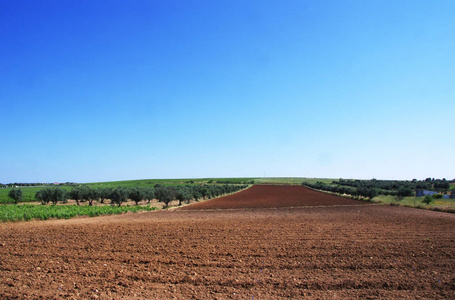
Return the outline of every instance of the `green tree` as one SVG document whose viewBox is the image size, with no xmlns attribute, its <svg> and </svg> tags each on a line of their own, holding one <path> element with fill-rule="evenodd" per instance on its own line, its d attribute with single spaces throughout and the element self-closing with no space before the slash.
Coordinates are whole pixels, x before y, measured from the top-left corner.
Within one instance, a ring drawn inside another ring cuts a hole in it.
<svg viewBox="0 0 455 300">
<path fill-rule="evenodd" d="M 52 189 L 50 197 L 53 204 L 55 205 L 59 202 L 65 203 L 67 199 L 67 192 L 65 189 L 59 188 L 54 188 L 56 189 Z"/>
<path fill-rule="evenodd" d="M 149 204 L 155 197 L 155 193 L 153 189 L 151 188 L 145 188 L 144 191 L 144 199 L 148 201 Z"/>
<path fill-rule="evenodd" d="M 83 191 L 81 187 L 78 187 L 74 188 L 70 191 L 69 196 L 71 199 L 75 200 L 78 206 L 80 205 L 80 202 L 83 198 Z"/>
<path fill-rule="evenodd" d="M 414 195 L 414 191 L 409 187 L 402 186 L 398 189 L 397 194 L 397 196 L 400 197 L 409 197 Z"/>
<path fill-rule="evenodd" d="M 200 193 L 203 199 L 204 199 L 209 196 L 209 190 L 205 187 L 203 187 L 200 189 Z"/>
<path fill-rule="evenodd" d="M 22 200 L 22 190 L 20 189 L 15 188 L 11 190 L 10 190 L 8 194 L 8 197 L 12 199 L 15 204 Z"/>
<path fill-rule="evenodd" d="M 91 188 L 90 187 L 85 190 L 86 199 L 88 200 L 89 204 L 89 206 L 93 206 L 93 202 L 96 201 L 98 201 L 100 198 L 100 193 L 99 189 Z"/>
<path fill-rule="evenodd" d="M 97 191 L 99 192 L 100 202 L 103 204 L 105 200 L 110 198 L 110 193 L 111 195 L 112 189 L 110 188 L 101 188 Z"/>
<path fill-rule="evenodd" d="M 128 196 L 127 192 L 121 187 L 119 187 L 112 190 L 110 197 L 111 200 L 113 204 L 116 204 L 119 208 L 122 204 L 122 203 L 126 201 Z"/>
<path fill-rule="evenodd" d="M 168 208 L 169 203 L 173 200 L 175 199 L 175 195 L 176 193 L 174 188 L 173 187 L 161 186 L 161 185 L 155 188 L 155 195 L 158 200 L 159 201 L 164 203 L 166 208 L 167 206 Z"/>
<path fill-rule="evenodd" d="M 376 189 L 374 188 L 363 186 L 361 186 L 357 188 L 356 193 L 358 195 L 369 198 L 370 199 L 374 198 L 378 193 Z"/>
<path fill-rule="evenodd" d="M 145 194 L 143 189 L 139 188 L 133 188 L 128 190 L 128 195 L 129 199 L 133 200 L 136 204 L 136 205 L 140 204 L 138 203 L 144 199 L 145 199 Z"/>
<path fill-rule="evenodd" d="M 45 189 L 38 190 L 35 195 L 35 198 L 39 200 L 43 206 L 47 204 L 52 200 L 53 196 L 53 190 L 50 188 L 43 188 Z"/>
<path fill-rule="evenodd" d="M 191 199 L 191 195 L 186 187 L 183 186 L 176 190 L 175 198 L 179 200 L 179 206 L 181 206 L 183 201 L 188 201 Z"/>
<path fill-rule="evenodd" d="M 198 202 L 201 197 L 202 199 L 202 195 L 199 188 L 195 187 L 193 187 L 192 192 L 192 196 L 195 200 L 196 201 Z"/>
</svg>

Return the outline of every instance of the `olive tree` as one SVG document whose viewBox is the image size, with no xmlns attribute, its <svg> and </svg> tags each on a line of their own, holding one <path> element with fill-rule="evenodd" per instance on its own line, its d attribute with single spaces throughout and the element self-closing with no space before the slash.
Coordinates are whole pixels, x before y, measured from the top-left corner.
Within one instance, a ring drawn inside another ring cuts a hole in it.
<svg viewBox="0 0 455 300">
<path fill-rule="evenodd" d="M 199 188 L 197 188 L 193 187 L 191 193 L 192 191 L 192 199 L 193 197 L 195 201 L 199 201 L 200 198 L 202 198 L 202 195 Z"/>
<path fill-rule="evenodd" d="M 116 204 L 119 208 L 122 204 L 122 203 L 126 201 L 128 196 L 126 191 L 123 188 L 119 187 L 112 190 L 110 197 L 112 204 Z"/>
<path fill-rule="evenodd" d="M 76 187 L 71 190 L 69 194 L 70 198 L 76 201 L 77 205 L 80 205 L 80 202 L 83 198 L 83 191 L 81 187 Z"/>
<path fill-rule="evenodd" d="M 54 188 L 56 189 L 51 189 L 51 195 L 50 195 L 52 203 L 55 205 L 59 202 L 65 203 L 67 200 L 67 192 L 65 189 L 59 188 Z"/>
<path fill-rule="evenodd" d="M 50 188 L 43 188 L 45 189 L 38 190 L 35 195 L 35 198 L 39 200 L 43 206 L 47 204 L 52 200 L 53 196 L 53 190 Z"/>
<path fill-rule="evenodd" d="M 97 189 L 92 188 L 88 187 L 85 191 L 85 200 L 86 198 L 89 203 L 89 206 L 93 206 L 93 201 L 98 200 L 99 200 L 100 196 L 100 191 Z"/>
<path fill-rule="evenodd" d="M 145 199 L 145 194 L 143 189 L 139 188 L 132 188 L 128 190 L 128 195 L 129 199 L 133 200 L 136 204 L 136 205 L 140 204 L 138 203 L 144 199 Z"/>
<path fill-rule="evenodd" d="M 164 203 L 166 208 L 169 204 L 173 199 L 174 201 L 176 193 L 175 189 L 176 188 L 164 186 L 159 186 L 155 187 L 155 195 L 158 200 L 159 201 Z"/>
<path fill-rule="evenodd" d="M 150 203 L 152 199 L 156 198 L 155 197 L 155 193 L 153 189 L 151 188 L 145 188 L 144 191 L 144 199 L 148 201 L 148 203 Z"/>
<path fill-rule="evenodd" d="M 189 191 L 187 187 L 183 186 L 181 187 L 179 187 L 176 191 L 175 197 L 179 200 L 179 206 L 181 206 L 183 201 L 187 201 L 189 204 L 189 200 L 193 197 L 192 196 Z"/>
<path fill-rule="evenodd" d="M 104 203 L 105 200 L 110 198 L 110 193 L 111 195 L 112 189 L 110 188 L 101 188 L 97 191 L 99 191 L 100 202 L 103 203 Z"/>
<path fill-rule="evenodd" d="M 12 199 L 15 204 L 22 200 L 22 191 L 19 187 L 19 189 L 13 188 L 15 189 L 10 190 L 8 194 L 8 197 Z"/>
</svg>

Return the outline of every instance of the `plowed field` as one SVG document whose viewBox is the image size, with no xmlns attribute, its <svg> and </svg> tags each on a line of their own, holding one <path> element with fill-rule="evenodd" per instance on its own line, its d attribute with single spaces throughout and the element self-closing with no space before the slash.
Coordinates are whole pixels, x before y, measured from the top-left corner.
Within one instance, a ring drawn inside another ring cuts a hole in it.
<svg viewBox="0 0 455 300">
<path fill-rule="evenodd" d="M 273 187 L 255 187 L 220 200 L 206 201 L 204 205 L 232 199 L 233 206 L 212 206 L 205 210 L 198 204 L 173 211 L 148 212 L 104 217 L 0 224 L 0 299 L 22 298 L 121 299 L 266 299 L 312 298 L 316 299 L 353 298 L 413 299 L 417 298 L 450 299 L 455 298 L 455 215 L 393 206 L 381 206 L 355 202 L 335 201 L 328 204 L 322 199 L 328 195 L 315 193 L 311 201 L 295 192 L 286 191 L 287 187 L 274 187 L 282 193 L 274 197 L 277 203 L 260 208 L 242 208 L 240 202 L 248 203 L 251 199 L 265 197 L 274 193 Z M 301 201 L 297 206 L 289 196 L 289 207 L 281 207 L 288 195 L 294 193 Z M 270 191 L 259 197 L 254 197 L 264 188 Z M 304 188 L 301 193 L 313 194 Z M 322 198 L 318 205 L 317 194 Z"/>
<path fill-rule="evenodd" d="M 348 199 L 318 192 L 312 190 L 301 186 L 258 185 L 256 185 L 240 193 L 238 193 L 204 202 L 198 203 L 182 208 L 183 210 L 213 209 L 231 209 L 254 208 L 280 208 L 289 207 L 312 206 L 329 206 L 352 205 L 361 205 L 367 202 Z"/>
</svg>

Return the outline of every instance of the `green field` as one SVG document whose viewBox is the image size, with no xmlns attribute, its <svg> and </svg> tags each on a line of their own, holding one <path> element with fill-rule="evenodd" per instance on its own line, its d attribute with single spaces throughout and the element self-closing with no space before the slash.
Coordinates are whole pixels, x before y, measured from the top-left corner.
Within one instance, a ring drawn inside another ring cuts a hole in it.
<svg viewBox="0 0 455 300">
<path fill-rule="evenodd" d="M 57 187 L 64 188 L 68 190 L 69 190 L 73 187 L 67 186 L 42 186 L 36 187 L 38 186 L 31 187 L 28 186 L 24 187 L 18 187 L 22 190 L 23 196 L 23 198 L 21 202 L 33 202 L 38 201 L 35 199 L 35 195 L 38 190 L 48 187 Z M 8 196 L 9 191 L 13 188 L 1 188 L 0 191 L 0 203 L 12 203 L 12 201 Z"/>
<path fill-rule="evenodd" d="M 401 200 L 397 201 L 395 197 L 391 196 L 380 195 L 373 198 L 372 201 L 377 203 L 402 206 L 420 208 L 435 210 L 449 212 L 455 212 L 455 201 L 452 199 L 434 199 L 432 203 L 428 204 L 423 203 L 424 197 L 405 197 Z"/>
<path fill-rule="evenodd" d="M 122 206 L 120 207 L 107 205 L 101 206 L 89 206 L 85 205 L 81 206 L 73 205 L 35 205 L 25 204 L 23 205 L 0 205 L 0 221 L 20 221 L 24 220 L 26 221 L 34 219 L 43 220 L 47 220 L 52 218 L 63 219 L 67 219 L 79 216 L 95 216 L 111 214 L 118 214 L 128 212 L 137 212 L 142 210 L 147 211 L 152 211 L 157 209 L 156 207 L 146 206 Z"/>
<path fill-rule="evenodd" d="M 88 185 L 92 187 L 148 187 L 152 187 L 156 184 L 169 185 L 196 184 L 200 185 L 201 184 L 254 184 L 254 178 L 199 178 L 195 179 L 189 178 L 191 179 L 143 179 L 139 180 L 117 181 L 108 182 L 86 183 Z"/>
<path fill-rule="evenodd" d="M 291 177 L 279 177 L 259 178 L 250 177 L 246 178 L 209 178 L 187 179 L 147 179 L 123 181 L 104 182 L 94 183 L 86 183 L 93 187 L 148 187 L 146 186 L 152 187 L 156 184 L 170 185 L 193 184 L 285 184 L 300 185 L 304 182 L 313 183 L 320 181 L 329 184 L 334 180 L 338 180 L 339 179 L 317 178 Z"/>
<path fill-rule="evenodd" d="M 299 185 L 304 182 L 311 183 L 315 183 L 319 181 L 329 184 L 333 181 L 338 179 L 286 177 L 255 178 L 251 177 L 249 178 L 222 178 L 172 179 L 147 179 L 122 181 L 102 182 L 85 183 L 77 184 L 75 185 L 87 185 L 94 188 L 103 188 L 107 187 L 111 188 L 122 187 L 128 188 L 133 187 L 154 187 L 155 184 L 170 185 L 194 184 L 198 185 L 203 184 L 286 184 Z M 37 191 L 46 187 L 58 187 L 70 190 L 74 187 L 66 185 L 46 185 L 48 186 L 31 187 L 27 186 L 23 187 L 19 187 L 23 193 L 23 198 L 21 202 L 36 202 L 35 195 Z M 11 188 L 2 188 L 0 191 L 0 203 L 12 203 L 12 200 L 7 196 Z"/>
<path fill-rule="evenodd" d="M 269 178 L 255 178 L 254 181 L 255 184 L 283 184 L 300 185 L 305 182 L 305 183 L 316 184 L 318 181 L 321 182 L 328 184 L 332 183 L 333 180 L 337 180 L 339 179 L 320 178 L 316 178 L 294 177 L 271 177 Z"/>
</svg>

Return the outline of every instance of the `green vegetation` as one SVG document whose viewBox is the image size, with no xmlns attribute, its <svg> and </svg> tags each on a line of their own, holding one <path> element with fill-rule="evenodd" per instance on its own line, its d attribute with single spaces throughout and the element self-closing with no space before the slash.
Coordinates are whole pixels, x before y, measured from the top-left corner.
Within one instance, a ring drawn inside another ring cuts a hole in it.
<svg viewBox="0 0 455 300">
<path fill-rule="evenodd" d="M 72 186 L 68 185 L 50 185 L 46 186 L 42 185 L 44 186 L 21 186 L 22 194 L 22 200 L 18 201 L 20 202 L 34 202 L 38 200 L 35 197 L 36 192 L 46 187 L 55 187 L 57 186 L 68 191 L 71 190 Z M 10 191 L 14 189 L 13 187 L 8 187 L 4 188 L 0 188 L 0 203 L 14 203 L 11 198 L 10 199 L 8 195 Z"/>
<path fill-rule="evenodd" d="M 205 198 L 214 198 L 224 194 L 228 194 L 249 187 L 246 185 L 212 184 L 196 185 L 192 184 L 180 185 L 169 185 L 155 184 L 154 188 L 144 185 L 141 187 L 118 187 L 114 188 L 85 185 L 77 186 L 68 192 L 66 189 L 58 187 L 46 187 L 36 191 L 35 198 L 40 201 L 42 205 L 17 205 L 18 202 L 22 194 L 21 189 L 10 189 L 9 195 L 16 205 L 3 205 L 1 206 L 0 217 L 0 221 L 11 221 L 37 219 L 45 220 L 51 218 L 69 218 L 80 215 L 85 215 L 94 216 L 102 214 L 107 214 L 120 213 L 125 211 L 148 210 L 156 209 L 148 206 L 139 206 L 139 202 L 146 200 L 148 203 L 155 198 L 162 202 L 168 207 L 170 202 L 174 200 L 178 200 L 180 206 L 184 202 L 189 203 L 192 198 L 196 201 Z M 137 210 L 129 207 L 121 205 L 129 199 L 136 203 Z M 56 205 L 67 203 L 69 198 L 75 200 L 78 205 Z M 97 206 L 93 205 L 95 201 L 105 205 Z M 106 205 L 104 201 L 109 199 L 111 205 Z M 88 205 L 81 205 L 81 202 L 88 202 Z M 49 206 L 50 203 L 54 204 Z"/>
<path fill-rule="evenodd" d="M 426 195 L 422 201 L 424 203 L 428 205 L 432 203 L 434 200 L 433 198 L 432 200 L 432 197 L 428 195 Z"/>
<path fill-rule="evenodd" d="M 40 188 L 34 187 L 23 187 L 21 188 L 22 192 L 22 198 L 21 202 L 25 202 L 36 201 L 34 198 L 35 194 Z M 13 188 L 1 188 L 0 191 L 0 203 L 13 203 L 12 199 L 8 196 L 11 190 L 15 189 Z"/>
<path fill-rule="evenodd" d="M 296 177 L 272 177 L 268 178 L 258 178 L 254 179 L 254 183 L 257 184 L 282 184 L 299 185 L 303 183 L 301 182 L 310 183 L 314 183 L 318 182 L 318 181 L 327 183 L 331 183 L 334 179 L 324 179 Z"/>
<path fill-rule="evenodd" d="M 155 188 L 155 195 L 158 200 L 159 201 L 164 203 L 167 208 L 169 204 L 175 197 L 176 195 L 176 192 L 174 188 L 169 186 L 164 186 L 157 184 Z"/>
<path fill-rule="evenodd" d="M 360 199 L 368 199 L 375 202 L 388 203 L 395 205 L 434 207 L 437 209 L 450 206 L 454 203 L 453 199 L 446 200 L 442 199 L 442 194 L 454 193 L 455 183 L 451 181 L 430 178 L 420 181 L 416 180 L 408 181 L 384 180 L 346 180 L 342 179 L 291 177 L 277 177 L 273 178 L 212 178 L 190 179 L 150 179 L 79 184 L 71 183 L 42 186 L 35 184 L 23 184 L 17 183 L 0 186 L 0 203 L 34 202 L 39 201 L 44 205 L 62 203 L 67 203 L 67 199 L 75 200 L 78 206 L 86 201 L 90 207 L 95 202 L 120 206 L 129 199 L 138 204 L 145 199 L 149 204 L 152 199 L 157 199 L 168 207 L 171 201 L 178 200 L 180 205 L 188 203 L 193 199 L 197 201 L 207 198 L 212 198 L 237 191 L 245 188 L 250 184 L 280 184 L 301 185 L 339 195 Z M 432 190 L 441 193 L 429 198 L 419 198 L 413 197 L 416 190 Z"/>
<path fill-rule="evenodd" d="M 417 190 L 428 190 L 437 191 L 443 193 L 447 193 L 450 187 L 450 182 L 445 179 L 435 179 L 428 178 L 425 180 L 419 181 L 415 179 L 411 181 L 381 180 L 374 179 L 370 180 L 346 180 L 340 179 L 329 183 L 318 180 L 316 183 L 304 182 L 302 185 L 315 189 L 327 191 L 338 194 L 346 194 L 364 197 L 371 199 L 378 195 L 389 195 L 396 196 L 398 200 L 404 197 L 414 196 Z"/>
<path fill-rule="evenodd" d="M 102 203 L 107 199 L 111 200 L 110 204 L 120 206 L 129 199 L 133 200 L 137 205 L 144 200 L 150 201 L 155 198 L 162 202 L 168 207 L 169 203 L 174 200 L 179 200 L 179 206 L 184 201 L 188 202 L 192 199 L 198 200 L 202 198 L 213 198 L 225 194 L 231 193 L 249 187 L 246 185 L 230 185 L 226 184 L 222 185 L 218 184 L 208 185 L 189 185 L 167 186 L 159 184 L 155 184 L 154 188 L 146 187 L 131 187 L 127 188 L 123 187 L 111 188 L 91 187 L 86 185 L 73 188 L 69 193 L 65 189 L 57 188 L 45 188 L 36 192 L 35 198 L 40 200 L 41 204 L 46 205 L 51 202 L 55 205 L 59 202 L 66 203 L 69 198 L 75 200 L 78 206 L 82 202 L 87 202 L 91 207 L 95 201 Z"/>
<path fill-rule="evenodd" d="M 446 199 L 433 197 L 429 196 L 425 197 L 405 197 L 401 200 L 397 201 L 396 197 L 388 195 L 380 195 L 372 199 L 372 202 L 383 204 L 395 205 L 409 207 L 428 209 L 447 212 L 455 212 L 455 201 L 452 199 Z"/>
<path fill-rule="evenodd" d="M 298 185 L 304 182 L 316 183 L 317 181 L 321 181 L 329 183 L 335 179 L 322 179 L 310 178 L 288 177 L 262 178 L 246 177 L 248 178 L 211 178 L 189 179 L 148 179 L 140 180 L 122 181 L 110 182 L 90 183 L 86 184 L 93 187 L 148 187 L 146 186 L 152 187 L 158 184 L 168 186 L 193 185 L 210 184 L 252 184 L 289 184 Z"/>
<path fill-rule="evenodd" d="M 58 202 L 65 203 L 67 202 L 67 198 L 68 194 L 67 190 L 60 188 L 43 188 L 45 189 L 38 190 L 35 195 L 35 198 L 39 200 L 44 205 L 49 204 L 47 203 L 52 202 L 55 206 Z"/>
<path fill-rule="evenodd" d="M 83 184 L 93 187 L 106 187 L 115 188 L 120 186 L 125 188 L 134 187 L 153 187 L 157 184 L 168 186 L 190 185 L 213 184 L 254 184 L 254 178 L 200 178 L 198 179 L 145 179 L 139 180 L 117 181 L 109 182 L 89 183 Z"/>
<path fill-rule="evenodd" d="M 8 197 L 12 199 L 15 204 L 22 200 L 22 191 L 21 189 L 14 188 L 10 190 L 8 194 Z"/>
<path fill-rule="evenodd" d="M 350 198 L 368 200 L 377 203 L 421 208 L 449 212 L 455 212 L 455 203 L 454 199 L 447 199 L 443 198 L 443 194 L 447 195 L 451 187 L 450 182 L 445 179 L 440 179 L 428 178 L 421 181 L 415 179 L 411 181 L 381 180 L 371 179 L 373 180 L 345 180 L 341 179 L 330 182 L 318 180 L 316 183 L 308 181 L 301 184 L 304 186 L 329 193 Z M 420 197 L 415 197 L 417 190 L 430 190 L 440 192 L 432 196 Z"/>
<path fill-rule="evenodd" d="M 27 221 L 32 219 L 47 220 L 51 218 L 66 219 L 78 216 L 96 216 L 110 214 L 118 214 L 127 212 L 150 211 L 156 210 L 157 208 L 148 206 L 124 206 L 120 207 L 107 205 L 103 206 L 89 206 L 67 205 L 35 205 L 26 204 L 22 205 L 0 205 L 0 221 L 19 221 L 23 220 Z"/>
<path fill-rule="evenodd" d="M 120 187 L 118 187 L 111 192 L 110 197 L 112 204 L 116 204 L 119 208 L 121 206 L 123 202 L 127 201 L 128 193 L 126 190 Z"/>
<path fill-rule="evenodd" d="M 318 181 L 329 183 L 333 181 L 333 179 L 300 178 L 296 177 L 268 178 L 250 178 L 224 178 L 172 179 L 149 179 L 107 182 L 88 183 L 78 184 L 74 183 L 56 184 L 45 185 L 36 183 L 26 184 L 17 183 L 5 185 L 1 185 L 5 188 L 0 188 L 0 203 L 13 203 L 12 199 L 8 197 L 8 193 L 15 186 L 21 187 L 23 195 L 21 202 L 25 203 L 38 201 L 40 201 L 34 198 L 37 191 L 47 187 L 52 188 L 58 187 L 66 190 L 69 192 L 75 187 L 85 187 L 112 189 L 119 187 L 128 188 L 138 187 L 141 188 L 153 188 L 157 184 L 168 186 L 195 185 L 238 184 L 242 185 L 249 184 L 289 184 L 298 185 L 303 182 L 314 183 Z"/>
</svg>

